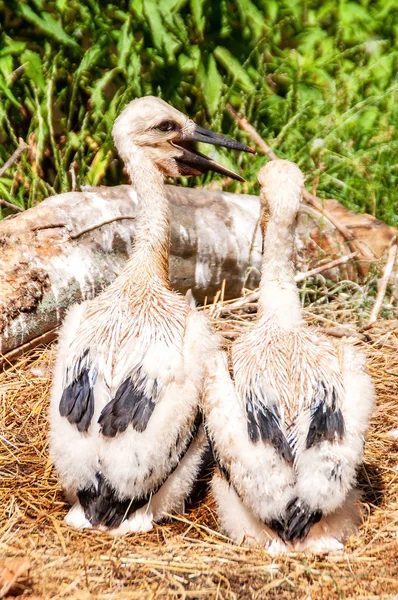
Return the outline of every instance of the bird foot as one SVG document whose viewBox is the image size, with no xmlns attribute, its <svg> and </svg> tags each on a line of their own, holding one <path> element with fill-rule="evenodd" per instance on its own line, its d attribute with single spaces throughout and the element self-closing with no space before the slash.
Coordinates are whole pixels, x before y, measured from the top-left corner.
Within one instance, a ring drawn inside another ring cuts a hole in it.
<svg viewBox="0 0 398 600">
<path fill-rule="evenodd" d="M 80 503 L 76 502 L 72 507 L 64 518 L 66 524 L 75 529 L 79 530 L 92 528 L 92 525 L 85 515 L 84 510 Z"/>
<path fill-rule="evenodd" d="M 112 529 L 104 528 L 105 531 L 111 535 L 115 537 L 120 537 L 129 533 L 130 531 L 129 525 L 129 521 L 130 520 L 126 519 L 116 528 Z"/>
<path fill-rule="evenodd" d="M 322 554 L 332 552 L 338 552 L 344 550 L 344 545 L 336 538 L 332 536 L 324 536 L 320 537 L 314 538 L 309 537 L 301 542 L 296 542 L 294 545 L 294 550 L 299 552 L 303 551 L 310 552 L 316 554 Z"/>
<path fill-rule="evenodd" d="M 266 548 L 267 552 L 272 556 L 274 556 L 287 553 L 287 546 L 282 540 L 274 538 L 269 544 Z"/>
<path fill-rule="evenodd" d="M 108 530 L 108 533 L 116 537 L 119 537 L 131 532 L 136 533 L 141 533 L 148 532 L 153 529 L 153 522 L 152 524 L 153 515 L 151 511 L 147 511 L 145 507 L 139 510 L 134 513 L 132 517 L 123 521 L 118 528 Z"/>
<path fill-rule="evenodd" d="M 139 532 L 150 532 L 153 528 L 153 513 L 145 508 L 136 511 L 132 517 L 128 519 L 129 525 L 129 531 L 138 533 Z"/>
</svg>

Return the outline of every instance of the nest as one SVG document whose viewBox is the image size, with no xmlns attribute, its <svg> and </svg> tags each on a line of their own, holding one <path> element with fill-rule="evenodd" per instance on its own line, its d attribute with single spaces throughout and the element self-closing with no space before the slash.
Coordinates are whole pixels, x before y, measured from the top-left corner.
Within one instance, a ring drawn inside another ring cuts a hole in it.
<svg viewBox="0 0 398 600">
<path fill-rule="evenodd" d="M 363 465 L 359 477 L 362 496 L 363 522 L 358 532 L 349 539 L 344 553 L 321 556 L 298 554 L 271 558 L 264 550 L 235 545 L 219 533 L 213 500 L 209 494 L 183 516 L 175 515 L 146 534 L 134 534 L 115 539 L 105 534 L 92 531 L 75 532 L 62 521 L 68 508 L 48 457 L 47 446 L 47 417 L 52 365 L 55 354 L 54 346 L 40 349 L 25 355 L 19 363 L 0 375 L 0 473 L 0 597 L 18 596 L 20 600 L 58 599 L 81 600 L 88 598 L 114 599 L 175 598 L 259 599 L 264 598 L 304 599 L 363 598 L 396 598 L 398 593 L 397 567 L 398 479 L 398 441 L 391 432 L 398 427 L 398 386 L 397 321 L 380 321 L 370 330 L 358 333 L 360 314 L 345 299 L 312 305 L 306 311 L 307 320 L 329 330 L 334 336 L 342 323 L 349 322 L 353 340 L 368 354 L 368 366 L 377 388 L 378 408 L 370 426 Z M 227 343 L 253 318 L 256 308 L 249 297 L 238 305 L 222 301 L 206 308 Z"/>
</svg>

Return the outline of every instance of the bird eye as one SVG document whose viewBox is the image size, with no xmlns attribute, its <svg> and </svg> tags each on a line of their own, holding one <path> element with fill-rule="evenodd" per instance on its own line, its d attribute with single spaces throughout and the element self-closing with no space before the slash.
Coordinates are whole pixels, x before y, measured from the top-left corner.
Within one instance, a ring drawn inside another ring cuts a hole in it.
<svg viewBox="0 0 398 600">
<path fill-rule="evenodd" d="M 160 123 L 157 127 L 160 131 L 165 132 L 169 131 L 178 130 L 179 129 L 179 125 L 175 122 L 170 120 L 165 120 Z"/>
</svg>

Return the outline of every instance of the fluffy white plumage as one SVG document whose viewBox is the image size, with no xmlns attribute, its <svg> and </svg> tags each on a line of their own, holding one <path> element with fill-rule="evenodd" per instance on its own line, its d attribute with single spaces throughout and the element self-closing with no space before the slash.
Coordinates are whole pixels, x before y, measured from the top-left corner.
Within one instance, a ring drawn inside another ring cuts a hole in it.
<svg viewBox="0 0 398 600">
<path fill-rule="evenodd" d="M 140 206 L 133 254 L 120 276 L 96 299 L 71 308 L 61 329 L 51 397 L 50 422 L 50 452 L 63 487 L 73 507 L 65 519 L 72 527 L 82 528 L 94 526 L 110 530 L 115 534 L 147 530 L 166 513 L 180 509 L 189 493 L 199 470 L 206 443 L 199 407 L 206 366 L 218 344 L 205 317 L 191 308 L 187 300 L 170 289 L 168 278 L 169 241 L 169 209 L 163 182 L 164 175 L 197 174 L 210 169 L 223 171 L 223 167 L 197 153 L 191 144 L 198 134 L 209 142 L 245 150 L 243 145 L 198 127 L 184 115 L 157 98 L 147 97 L 131 102 L 116 121 L 113 132 L 115 142 L 135 185 Z"/>
<path fill-rule="evenodd" d="M 294 164 L 280 160 L 270 162 L 260 172 L 263 217 L 270 212 L 265 238 L 258 320 L 232 344 L 230 359 L 233 375 L 231 379 L 226 355 L 219 351 L 207 381 L 204 402 L 206 426 L 220 469 L 212 485 L 222 529 L 238 543 L 244 541 L 263 545 L 271 552 L 309 549 L 322 552 L 339 549 L 349 533 L 355 530 L 358 512 L 354 504 L 355 472 L 362 459 L 364 439 L 374 400 L 373 384 L 366 371 L 364 356 L 349 344 L 336 344 L 303 323 L 293 267 L 294 229 L 302 192 L 303 176 Z"/>
</svg>

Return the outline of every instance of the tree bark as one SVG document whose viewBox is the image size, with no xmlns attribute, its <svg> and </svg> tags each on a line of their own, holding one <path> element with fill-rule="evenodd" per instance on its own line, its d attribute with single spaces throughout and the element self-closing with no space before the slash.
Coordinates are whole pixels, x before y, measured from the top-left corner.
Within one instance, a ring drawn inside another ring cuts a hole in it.
<svg viewBox="0 0 398 600">
<path fill-rule="evenodd" d="M 91 188 L 51 197 L 36 207 L 0 222 L 0 355 L 0 364 L 12 359 L 23 349 L 51 339 L 67 308 L 73 303 L 95 296 L 116 277 L 131 254 L 134 236 L 137 201 L 133 186 Z M 258 196 L 236 195 L 223 192 L 167 186 L 172 212 L 170 273 L 173 287 L 184 293 L 191 288 L 196 301 L 202 302 L 206 296 L 210 302 L 225 279 L 225 298 L 238 297 L 243 286 L 254 287 L 258 283 L 261 260 L 261 240 L 259 224 L 259 200 Z M 302 271 L 318 265 L 320 259 L 330 260 L 350 251 L 335 228 L 312 208 L 303 205 L 298 226 L 298 245 L 299 265 Z M 338 212 L 339 217 L 372 252 L 377 261 L 397 231 L 368 215 L 354 215 L 333 201 L 328 201 L 328 210 Z M 327 276 L 358 278 L 358 272 L 355 265 L 333 269 Z"/>
</svg>

